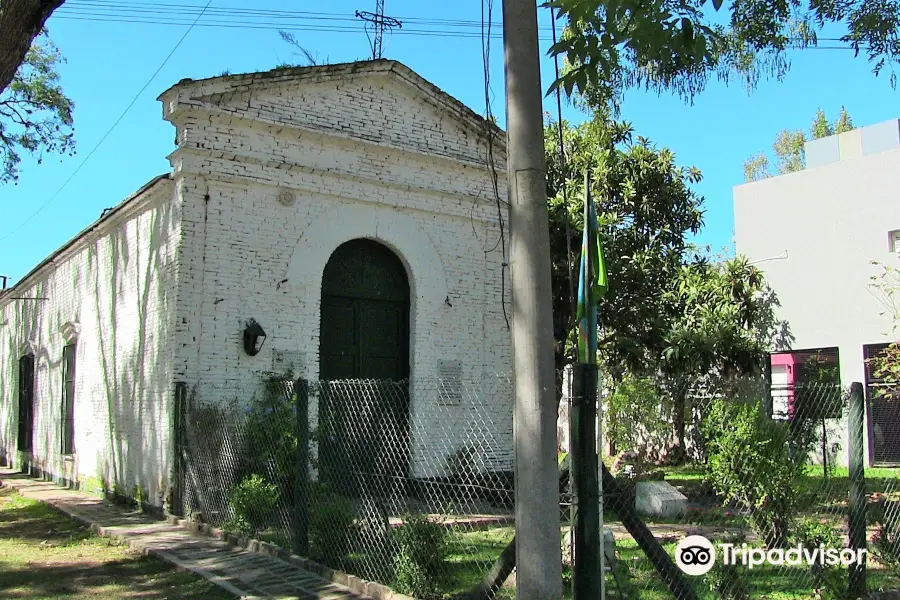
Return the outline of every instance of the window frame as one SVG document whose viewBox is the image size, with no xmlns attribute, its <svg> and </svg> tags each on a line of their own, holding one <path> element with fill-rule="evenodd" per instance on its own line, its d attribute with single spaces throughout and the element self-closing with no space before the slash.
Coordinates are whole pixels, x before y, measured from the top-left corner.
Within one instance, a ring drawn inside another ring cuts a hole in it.
<svg viewBox="0 0 900 600">
<path fill-rule="evenodd" d="M 35 398 L 36 360 L 33 352 L 28 352 L 20 356 L 18 363 L 18 379 L 17 394 L 18 398 L 17 415 L 17 436 L 16 445 L 17 451 L 28 453 L 33 452 L 34 432 L 34 408 Z M 30 381 L 27 388 L 22 378 L 26 361 L 30 363 Z M 30 393 L 28 409 L 24 410 L 25 406 L 24 397 L 26 388 Z M 24 420 L 27 415 L 29 436 L 24 435 Z"/>
<path fill-rule="evenodd" d="M 62 356 L 62 391 L 60 421 L 61 428 L 60 445 L 60 451 L 63 456 L 71 456 L 75 454 L 75 428 L 74 424 L 75 416 L 74 406 L 75 402 L 75 387 L 77 348 L 77 342 L 71 341 L 64 346 Z"/>
</svg>

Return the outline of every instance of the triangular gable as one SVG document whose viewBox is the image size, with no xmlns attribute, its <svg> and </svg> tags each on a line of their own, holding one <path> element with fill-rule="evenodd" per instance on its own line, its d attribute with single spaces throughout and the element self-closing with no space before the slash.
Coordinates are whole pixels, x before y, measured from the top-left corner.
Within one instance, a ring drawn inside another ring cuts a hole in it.
<svg viewBox="0 0 900 600">
<path fill-rule="evenodd" d="M 160 96 L 169 115 L 185 105 L 242 118 L 327 133 L 474 162 L 484 162 L 484 139 L 487 132 L 494 134 L 494 152 L 501 156 L 505 146 L 504 132 L 399 62 L 380 60 L 335 65 L 282 69 L 259 73 L 219 77 L 198 81 L 184 80 Z"/>
</svg>

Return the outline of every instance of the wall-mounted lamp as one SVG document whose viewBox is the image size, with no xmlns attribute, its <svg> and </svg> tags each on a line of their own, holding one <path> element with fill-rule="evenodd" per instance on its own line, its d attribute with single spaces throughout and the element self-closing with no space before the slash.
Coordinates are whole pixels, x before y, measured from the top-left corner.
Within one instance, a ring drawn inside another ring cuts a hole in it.
<svg viewBox="0 0 900 600">
<path fill-rule="evenodd" d="M 247 322 L 243 333 L 244 347 L 247 354 L 251 356 L 257 355 L 260 351 L 266 338 L 266 333 L 257 321 L 251 318 Z"/>
</svg>

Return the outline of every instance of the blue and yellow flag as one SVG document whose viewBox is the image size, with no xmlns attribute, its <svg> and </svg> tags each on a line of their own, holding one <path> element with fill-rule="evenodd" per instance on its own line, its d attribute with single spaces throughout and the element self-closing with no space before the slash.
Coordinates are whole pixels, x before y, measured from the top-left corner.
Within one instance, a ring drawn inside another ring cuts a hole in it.
<svg viewBox="0 0 900 600">
<path fill-rule="evenodd" d="M 595 363 L 597 351 L 597 312 L 599 299 L 604 295 L 607 289 L 607 276 L 600 238 L 598 220 L 590 190 L 590 172 L 586 176 L 584 211 L 584 227 L 579 276 L 578 298 L 576 315 L 578 331 L 577 350 L 578 363 Z"/>
</svg>

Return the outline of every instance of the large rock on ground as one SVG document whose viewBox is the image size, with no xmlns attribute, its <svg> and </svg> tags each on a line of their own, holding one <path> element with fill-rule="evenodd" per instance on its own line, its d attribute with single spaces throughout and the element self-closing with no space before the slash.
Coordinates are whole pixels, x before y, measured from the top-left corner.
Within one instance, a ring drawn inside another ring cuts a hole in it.
<svg viewBox="0 0 900 600">
<path fill-rule="evenodd" d="M 638 513 L 647 516 L 669 518 L 680 518 L 687 512 L 688 500 L 683 494 L 666 481 L 641 481 L 636 484 L 635 493 L 635 507 Z"/>
</svg>

